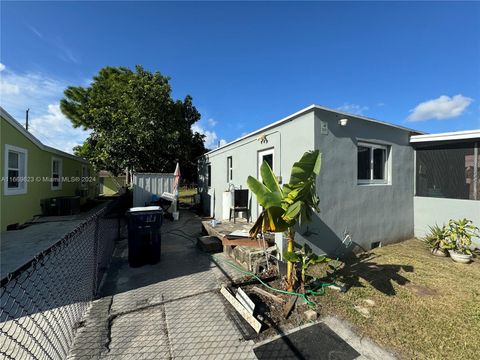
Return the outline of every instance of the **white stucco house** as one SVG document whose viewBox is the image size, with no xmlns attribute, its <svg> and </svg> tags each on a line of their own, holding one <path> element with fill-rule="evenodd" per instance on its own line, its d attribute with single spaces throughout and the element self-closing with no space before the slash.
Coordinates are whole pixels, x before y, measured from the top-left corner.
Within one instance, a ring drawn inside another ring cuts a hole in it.
<svg viewBox="0 0 480 360">
<path fill-rule="evenodd" d="M 379 245 L 423 235 L 429 225 L 446 221 L 450 218 L 468 217 L 480 226 L 479 167 L 479 156 L 480 130 L 457 133 L 426 135 L 419 131 L 377 120 L 316 105 L 312 105 L 207 153 L 199 161 L 199 189 L 204 213 L 220 220 L 228 219 L 229 193 L 234 189 L 247 188 L 246 180 L 249 175 L 258 177 L 260 164 L 264 161 L 268 162 L 281 182 L 288 182 L 292 165 L 308 150 L 319 149 L 322 154 L 322 167 L 317 183 L 321 213 L 309 224 L 297 229 L 297 240 L 309 242 L 316 250 L 329 254 L 343 252 L 343 240 L 346 234 L 350 235 L 356 248 L 366 250 Z M 261 210 L 250 192 L 249 206 L 254 221 Z M 444 178 L 438 177 L 437 172 L 443 174 Z"/>
</svg>

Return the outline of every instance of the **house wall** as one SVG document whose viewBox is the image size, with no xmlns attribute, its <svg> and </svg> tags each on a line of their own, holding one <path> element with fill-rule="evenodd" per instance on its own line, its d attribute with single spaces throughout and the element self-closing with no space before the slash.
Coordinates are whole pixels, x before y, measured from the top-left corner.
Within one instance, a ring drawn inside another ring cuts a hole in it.
<svg viewBox="0 0 480 360">
<path fill-rule="evenodd" d="M 284 183 L 289 181 L 291 167 L 302 155 L 305 151 L 314 149 L 314 139 L 312 135 L 314 130 L 314 119 L 313 112 L 298 116 L 270 130 L 266 130 L 264 133 L 268 142 L 262 144 L 258 139 L 260 135 L 254 135 L 207 155 L 200 159 L 199 166 L 199 190 L 201 195 L 203 210 L 205 214 L 222 219 L 222 196 L 224 191 L 228 190 L 227 173 L 227 157 L 231 156 L 233 161 L 233 178 L 232 182 L 236 188 L 247 189 L 247 179 L 249 175 L 258 177 L 258 166 L 257 159 L 259 151 L 274 148 L 274 169 L 277 176 L 281 176 Z M 258 206 L 255 198 L 250 191 L 250 206 L 253 220 L 257 218 Z M 211 166 L 211 186 L 207 187 L 207 166 L 210 162 Z"/>
<path fill-rule="evenodd" d="M 27 159 L 27 177 L 51 177 L 51 157 L 62 159 L 62 177 L 81 177 L 82 166 L 83 162 L 67 157 L 40 149 L 36 144 L 26 137 L 3 118 L 1 120 L 1 147 L 0 166 L 3 180 L 0 187 L 1 201 L 0 211 L 1 231 L 6 230 L 7 225 L 17 223 L 23 223 L 31 219 L 33 216 L 41 214 L 41 200 L 52 197 L 76 195 L 76 191 L 80 189 L 80 182 L 62 183 L 62 189 L 58 190 L 51 190 L 51 182 L 32 179 L 27 184 L 27 191 L 25 194 L 11 195 L 5 195 L 4 180 L 7 176 L 5 169 L 5 145 L 7 144 L 28 150 Z M 89 184 L 88 189 L 89 196 L 94 196 L 96 191 L 96 183 L 94 182 Z M 93 169 L 90 169 L 90 174 L 94 175 Z"/>
<path fill-rule="evenodd" d="M 416 237 L 420 238 L 424 236 L 428 230 L 429 226 L 445 224 L 451 219 L 459 219 L 466 218 L 472 220 L 475 226 L 480 227 L 480 201 L 476 200 L 467 200 L 414 196 L 414 214 L 415 224 L 414 231 Z M 480 248 L 480 239 L 473 239 L 476 246 Z"/>
<path fill-rule="evenodd" d="M 301 243 L 308 241 L 317 253 L 340 254 L 343 250 L 342 242 L 345 230 L 350 235 L 357 249 L 370 249 L 373 242 L 389 243 L 399 241 L 413 237 L 414 219 L 413 203 L 414 185 L 414 152 L 409 143 L 409 131 L 348 116 L 349 120 L 347 127 L 341 127 L 338 123 L 339 119 L 345 117 L 337 113 L 316 109 L 267 131 L 268 144 L 262 144 L 257 140 L 258 134 L 219 150 L 201 159 L 199 166 L 199 181 L 204 211 L 218 219 L 222 218 L 222 193 L 228 189 L 227 176 L 227 156 L 233 156 L 233 182 L 236 187 L 247 188 L 246 181 L 248 175 L 257 174 L 257 151 L 275 147 L 275 164 L 281 163 L 281 169 L 276 166 L 275 173 L 282 176 L 283 182 L 288 182 L 292 165 L 308 150 L 319 149 L 322 154 L 321 171 L 317 181 L 317 191 L 320 198 L 321 213 L 310 223 L 297 227 L 296 240 Z M 359 185 L 357 179 L 357 141 L 362 141 L 386 145 L 390 146 L 389 159 L 389 183 L 382 185 Z M 207 163 L 212 165 L 211 188 L 206 187 Z M 257 204 L 253 196 L 251 204 L 253 219 L 257 218 Z M 328 130 L 326 134 L 322 134 L 321 122 L 326 122 Z"/>
<path fill-rule="evenodd" d="M 319 252 L 338 253 L 344 249 L 342 242 L 345 230 L 351 236 L 353 243 L 363 249 L 370 249 L 372 243 L 379 242 L 383 244 L 403 240 L 413 236 L 414 151 L 409 145 L 409 131 L 348 116 L 349 122 L 344 128 L 339 125 L 338 120 L 345 117 L 337 113 L 315 109 L 315 146 L 322 154 L 322 167 L 317 182 L 321 213 L 308 225 L 300 229 L 301 238 L 308 239 Z M 391 146 L 389 156 L 389 183 L 384 185 L 359 185 L 357 181 L 357 141 L 363 141 L 387 145 Z M 328 134 L 322 134 L 321 128 L 322 121 L 328 125 Z"/>
</svg>

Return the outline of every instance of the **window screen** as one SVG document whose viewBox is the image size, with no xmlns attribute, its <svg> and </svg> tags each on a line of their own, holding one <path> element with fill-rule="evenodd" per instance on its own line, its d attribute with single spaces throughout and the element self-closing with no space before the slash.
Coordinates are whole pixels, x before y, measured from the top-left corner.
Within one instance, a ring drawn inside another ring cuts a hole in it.
<svg viewBox="0 0 480 360">
<path fill-rule="evenodd" d="M 358 179 L 361 180 L 365 180 L 370 179 L 370 148 L 362 146 L 358 146 L 358 154 L 357 152 L 358 160 Z"/>
<path fill-rule="evenodd" d="M 477 162 L 474 157 L 476 142 L 466 142 L 460 143 L 416 148 L 416 196 L 446 198 L 480 200 L 480 188 L 479 173 L 480 159 L 477 152 Z"/>
<path fill-rule="evenodd" d="M 387 183 L 387 165 L 388 155 L 387 156 L 388 146 L 384 145 L 364 143 L 359 143 L 357 147 L 357 178 L 359 184 L 366 184 Z"/>
</svg>

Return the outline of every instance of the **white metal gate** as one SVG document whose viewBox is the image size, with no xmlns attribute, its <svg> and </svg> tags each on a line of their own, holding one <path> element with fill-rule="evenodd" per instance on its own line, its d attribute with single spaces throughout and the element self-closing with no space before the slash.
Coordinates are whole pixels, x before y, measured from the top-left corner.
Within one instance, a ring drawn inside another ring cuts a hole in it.
<svg viewBox="0 0 480 360">
<path fill-rule="evenodd" d="M 155 194 L 159 198 L 164 192 L 173 193 L 174 174 L 170 173 L 135 173 L 133 176 L 133 207 L 144 206 L 150 202 Z"/>
</svg>

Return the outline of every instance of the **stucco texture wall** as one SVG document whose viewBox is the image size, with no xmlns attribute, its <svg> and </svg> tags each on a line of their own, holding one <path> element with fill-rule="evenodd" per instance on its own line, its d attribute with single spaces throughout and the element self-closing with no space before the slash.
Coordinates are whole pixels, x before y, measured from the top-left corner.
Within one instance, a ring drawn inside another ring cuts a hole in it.
<svg viewBox="0 0 480 360">
<path fill-rule="evenodd" d="M 424 236 L 428 230 L 429 226 L 446 224 L 451 219 L 461 219 L 466 218 L 472 220 L 475 226 L 480 227 L 480 201 L 476 200 L 466 200 L 428 197 L 422 197 L 414 196 L 414 203 L 415 225 L 414 231 L 416 237 L 420 238 Z M 476 247 L 480 248 L 480 239 L 474 238 L 473 240 Z"/>
<path fill-rule="evenodd" d="M 357 249 L 370 249 L 372 243 L 379 242 L 383 244 L 403 240 L 413 236 L 414 151 L 409 145 L 409 132 L 404 130 L 355 118 L 350 116 L 347 126 L 343 127 L 338 124 L 338 120 L 345 117 L 332 112 L 315 109 L 315 146 L 322 154 L 322 167 L 317 183 L 321 212 L 312 223 L 300 230 L 312 244 L 320 250 L 329 254 L 341 252 L 344 248 L 341 244 L 345 231 L 350 235 Z M 388 185 L 359 185 L 357 179 L 357 145 L 359 141 L 387 145 L 391 148 L 389 154 Z M 322 134 L 321 126 L 322 121 L 328 125 L 328 134 Z"/>
<path fill-rule="evenodd" d="M 345 230 L 350 234 L 357 249 L 370 249 L 372 243 L 379 242 L 383 244 L 403 240 L 413 236 L 414 151 L 409 145 L 409 131 L 350 117 L 347 127 L 342 127 L 337 123 L 341 116 L 334 112 L 316 109 L 292 119 L 286 123 L 266 131 L 268 143 L 263 145 L 257 139 L 259 135 L 253 136 L 219 150 L 203 158 L 199 164 L 199 181 L 204 212 L 221 220 L 222 208 L 222 192 L 228 189 L 227 176 L 227 156 L 233 156 L 233 184 L 246 188 L 247 175 L 258 175 L 257 155 L 259 151 L 273 147 L 275 151 L 275 174 L 282 176 L 283 182 L 288 182 L 292 165 L 308 150 L 319 149 L 322 154 L 321 171 L 317 181 L 317 191 L 320 198 L 321 213 L 310 223 L 297 228 L 296 240 L 301 243 L 308 241 L 318 253 L 338 254 L 345 250 L 341 244 Z M 359 185 L 357 179 L 357 141 L 365 141 L 389 146 L 389 183 L 384 185 Z M 212 170 L 211 188 L 206 185 L 207 164 L 211 164 Z M 257 217 L 257 204 L 254 196 L 251 204 L 253 219 Z M 326 122 L 328 130 L 326 134 L 322 134 L 320 122 Z"/>
<path fill-rule="evenodd" d="M 218 219 L 222 219 L 222 193 L 228 189 L 227 172 L 227 157 L 231 156 L 233 161 L 233 178 L 232 182 L 236 188 L 247 189 L 247 179 L 249 175 L 258 177 L 258 153 L 263 150 L 274 149 L 274 170 L 277 176 L 281 176 L 283 181 L 288 182 L 292 165 L 300 158 L 305 151 L 313 149 L 315 140 L 313 136 L 314 124 L 313 112 L 296 117 L 285 123 L 263 133 L 267 142 L 263 143 L 259 140 L 260 134 L 252 136 L 203 157 L 199 163 L 199 189 L 202 199 L 203 212 Z M 250 191 L 250 205 L 253 219 L 257 219 L 258 207 L 255 197 Z M 207 164 L 211 165 L 211 185 L 209 188 L 206 182 Z"/>
<path fill-rule="evenodd" d="M 5 185 L 3 180 L 7 177 L 5 166 L 5 144 L 12 145 L 27 150 L 27 177 L 51 177 L 51 162 L 52 157 L 58 158 L 62 160 L 62 177 L 81 177 L 82 162 L 43 150 L 22 134 L 10 124 L 2 118 L 1 121 L 1 150 L 0 163 L 2 175 L 1 192 L 1 212 L 0 216 L 1 222 L 1 231 L 6 230 L 7 225 L 17 223 L 23 223 L 31 219 L 33 216 L 41 214 L 41 200 L 52 197 L 76 195 L 76 191 L 80 189 L 80 182 L 62 182 L 62 188 L 58 190 L 52 190 L 50 181 L 29 181 L 27 184 L 27 190 L 26 194 L 11 195 L 5 195 Z M 96 191 L 96 182 L 91 182 L 88 186 L 88 192 L 89 196 L 94 196 Z M 93 169 L 90 169 L 90 174 L 94 175 Z"/>
</svg>

